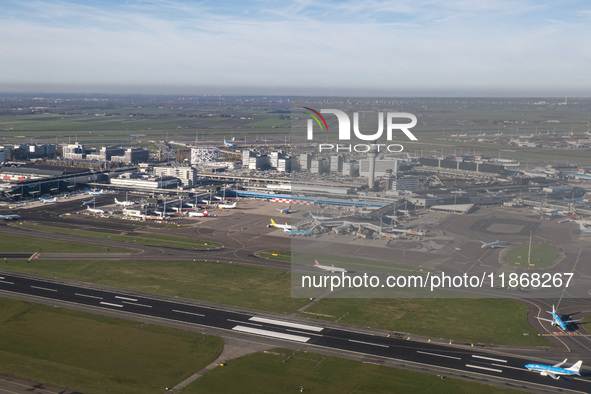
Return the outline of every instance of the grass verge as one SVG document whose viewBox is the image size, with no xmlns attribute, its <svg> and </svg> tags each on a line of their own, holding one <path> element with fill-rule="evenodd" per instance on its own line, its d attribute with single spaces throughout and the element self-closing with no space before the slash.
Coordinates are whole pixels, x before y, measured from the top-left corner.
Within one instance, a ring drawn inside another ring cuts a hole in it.
<svg viewBox="0 0 591 394">
<path fill-rule="evenodd" d="M 152 393 L 164 392 L 166 387 L 172 387 L 215 360 L 221 351 L 223 344 L 220 338 L 174 329 L 19 301 L 0 298 L 0 371 L 5 374 L 82 392 L 115 394 Z"/>
<path fill-rule="evenodd" d="M 291 392 L 330 393 L 480 393 L 486 394 L 501 393 L 521 393 L 505 388 L 492 386 L 450 378 L 442 378 L 435 375 L 392 368 L 310 353 L 305 353 L 282 349 L 275 349 L 267 352 L 247 355 L 228 362 L 224 367 L 218 367 L 194 382 L 181 391 L 182 394 L 203 393 L 287 393 Z"/>
<path fill-rule="evenodd" d="M 116 248 L 107 248 L 100 246 L 83 244 L 40 238 L 30 237 L 8 234 L 3 234 L 0 238 L 0 248 L 3 252 L 26 253 L 33 253 L 37 251 L 53 253 L 123 253 L 130 252 L 129 250 Z"/>
</svg>

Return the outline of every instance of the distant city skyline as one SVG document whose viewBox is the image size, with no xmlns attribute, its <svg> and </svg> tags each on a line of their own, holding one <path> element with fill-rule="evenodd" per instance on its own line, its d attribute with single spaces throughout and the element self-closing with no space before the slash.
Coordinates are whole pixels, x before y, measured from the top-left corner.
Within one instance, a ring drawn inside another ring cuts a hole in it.
<svg viewBox="0 0 591 394">
<path fill-rule="evenodd" d="M 591 82 L 589 78 L 591 5 L 583 1 L 490 0 L 485 2 L 408 0 L 392 1 L 334 1 L 314 2 L 306 0 L 287 2 L 274 0 L 232 1 L 171 1 L 167 0 L 91 1 L 5 0 L 0 5 L 0 92 L 41 92 L 324 95 L 401 96 L 591 96 Z"/>
</svg>

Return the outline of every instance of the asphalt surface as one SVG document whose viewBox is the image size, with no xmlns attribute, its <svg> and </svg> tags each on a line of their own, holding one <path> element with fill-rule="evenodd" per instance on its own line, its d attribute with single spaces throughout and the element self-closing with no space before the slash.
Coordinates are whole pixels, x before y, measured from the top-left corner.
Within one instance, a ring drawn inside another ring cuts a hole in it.
<svg viewBox="0 0 591 394">
<path fill-rule="evenodd" d="M 175 301 L 156 296 L 145 297 L 122 290 L 107 290 L 81 283 L 68 281 L 57 281 L 29 275 L 19 275 L 0 271 L 0 291 L 4 294 L 24 294 L 38 299 L 51 300 L 89 307 L 98 310 L 110 310 L 119 313 L 144 316 L 156 320 L 161 319 L 229 331 L 253 336 L 354 353 L 448 369 L 460 373 L 485 375 L 494 379 L 503 379 L 516 382 L 534 391 L 551 390 L 586 393 L 591 392 L 591 376 L 583 370 L 581 377 L 571 377 L 554 380 L 526 370 L 523 366 L 535 360 L 503 355 L 492 354 L 465 347 L 446 346 L 365 333 L 344 325 L 322 325 L 315 321 L 312 325 L 305 319 L 296 319 L 278 315 L 238 312 L 229 309 L 197 305 L 189 299 Z"/>
</svg>

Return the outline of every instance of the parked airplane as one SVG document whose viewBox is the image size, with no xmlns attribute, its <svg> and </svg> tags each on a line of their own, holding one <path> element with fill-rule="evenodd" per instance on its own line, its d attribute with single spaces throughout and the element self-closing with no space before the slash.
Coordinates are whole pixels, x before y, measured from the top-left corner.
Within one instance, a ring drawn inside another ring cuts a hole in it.
<svg viewBox="0 0 591 394">
<path fill-rule="evenodd" d="M 205 217 L 209 216 L 207 210 L 206 210 L 202 212 L 189 211 L 191 212 L 188 213 L 189 217 Z"/>
<path fill-rule="evenodd" d="M 92 199 L 88 201 L 83 201 L 81 206 L 87 205 L 91 204 L 95 202 L 95 199 Z"/>
<path fill-rule="evenodd" d="M 237 201 L 236 201 L 232 204 L 218 204 L 218 207 L 221 209 L 232 209 L 237 207 Z"/>
<path fill-rule="evenodd" d="M 483 241 L 480 242 L 484 245 L 482 245 L 481 248 L 485 248 L 483 249 L 490 248 L 503 247 L 503 245 L 500 245 L 502 242 L 500 238 L 499 239 L 493 242 L 486 243 Z"/>
<path fill-rule="evenodd" d="M 99 190 L 88 190 L 84 193 L 89 194 L 103 194 L 103 189 Z"/>
<path fill-rule="evenodd" d="M 98 208 L 89 208 L 91 207 L 87 205 L 87 210 L 93 213 L 96 213 L 103 214 L 107 212 L 103 210 Z"/>
<path fill-rule="evenodd" d="M 330 271 L 331 273 L 338 272 L 342 272 L 344 273 L 349 272 L 346 269 L 338 267 L 335 267 L 334 264 L 330 266 L 323 265 L 319 264 L 317 260 L 315 258 L 315 267 L 325 271 Z"/>
<path fill-rule="evenodd" d="M 229 142 L 226 141 L 224 137 L 224 145 L 226 146 L 233 147 L 234 145 L 233 143 Z M 234 141 L 234 138 L 232 138 L 232 141 Z"/>
<path fill-rule="evenodd" d="M 580 376 L 580 368 L 582 364 L 581 360 L 578 361 L 569 368 L 560 368 L 565 362 L 566 364 L 567 358 L 565 360 L 557 364 L 551 366 L 542 364 L 533 364 L 535 363 L 525 365 L 525 369 L 526 368 L 531 371 L 538 372 L 543 376 L 549 376 L 554 379 L 559 379 L 561 375 L 568 375 L 566 376 L 575 375 Z"/>
<path fill-rule="evenodd" d="M 45 203 L 53 203 L 57 202 L 57 197 L 55 197 L 51 199 L 47 198 L 40 198 L 40 202 L 41 201 Z"/>
<path fill-rule="evenodd" d="M 587 202 L 590 200 L 587 198 L 587 194 L 589 193 L 584 193 L 586 194 L 581 197 L 577 198 L 563 198 L 564 201 L 575 202 Z"/>
<path fill-rule="evenodd" d="M 273 219 L 271 219 L 271 224 L 268 226 L 279 228 L 285 230 L 292 230 L 292 226 L 286 223 L 287 224 L 279 224 L 275 223 Z"/>
<path fill-rule="evenodd" d="M 21 217 L 22 216 L 14 214 L 16 215 L 0 215 L 0 219 L 7 220 L 15 220 L 21 218 Z"/>
<path fill-rule="evenodd" d="M 552 319 L 548 319 L 542 318 L 536 316 L 537 320 L 542 320 L 550 322 L 552 326 L 557 326 L 564 331 L 568 330 L 567 329 L 567 324 L 580 321 L 581 320 L 562 320 L 558 315 L 554 305 L 552 305 L 552 311 L 546 311 L 552 315 Z"/>
<path fill-rule="evenodd" d="M 289 235 L 316 235 L 313 231 L 305 230 L 295 230 L 289 229 L 291 230 L 285 229 L 283 229 L 284 232 Z"/>
<path fill-rule="evenodd" d="M 279 213 L 284 213 L 289 214 L 291 210 L 291 205 L 286 208 L 282 209 L 276 209 L 281 212 Z"/>
<path fill-rule="evenodd" d="M 115 197 L 114 201 L 116 204 L 124 206 L 124 207 L 133 205 L 136 203 L 133 201 L 118 201 Z"/>
</svg>

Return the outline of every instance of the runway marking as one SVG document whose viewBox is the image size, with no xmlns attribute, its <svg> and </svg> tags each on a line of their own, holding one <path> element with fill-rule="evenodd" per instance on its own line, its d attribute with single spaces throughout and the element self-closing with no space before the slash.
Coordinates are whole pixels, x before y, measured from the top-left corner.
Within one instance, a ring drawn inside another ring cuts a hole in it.
<svg viewBox="0 0 591 394">
<path fill-rule="evenodd" d="M 264 325 L 250 322 L 240 321 L 232 319 L 227 319 L 227 321 L 229 321 L 242 324 L 248 324 L 261 327 Z"/>
<path fill-rule="evenodd" d="M 137 306 L 151 308 L 153 307 L 150 305 L 135 303 L 136 302 L 121 301 L 125 304 L 135 305 Z"/>
<path fill-rule="evenodd" d="M 306 342 L 310 339 L 309 337 L 297 336 L 296 335 L 280 333 L 272 331 L 264 330 L 256 328 L 238 325 L 231 329 L 233 330 L 253 334 L 281 339 L 284 339 L 299 342 Z"/>
<path fill-rule="evenodd" d="M 325 328 L 303 324 L 284 321 L 254 316 L 248 319 L 256 322 L 273 324 L 283 326 L 301 329 L 318 332 L 322 331 Z"/>
<path fill-rule="evenodd" d="M 0 275 L 0 279 L 3 280 L 5 279 L 5 277 L 1 277 Z"/>
<path fill-rule="evenodd" d="M 527 370 L 523 367 L 524 368 L 515 367 L 507 365 L 503 365 L 497 364 L 492 363 L 491 365 L 501 367 L 509 368 L 519 370 Z"/>
<path fill-rule="evenodd" d="M 87 298 L 100 299 L 104 299 L 101 297 L 95 296 L 78 293 L 75 293 L 76 296 L 87 297 Z"/>
<path fill-rule="evenodd" d="M 122 308 L 123 306 L 124 305 L 110 303 L 104 302 L 100 302 L 100 304 L 111 306 Z"/>
<path fill-rule="evenodd" d="M 484 367 L 468 364 L 466 364 L 466 367 L 474 368 L 478 369 L 487 370 L 489 371 L 502 373 L 503 371 L 499 369 L 496 369 Z"/>
<path fill-rule="evenodd" d="M 14 284 L 14 282 L 4 281 L 5 280 L 0 280 L 0 283 L 13 284 Z"/>
<path fill-rule="evenodd" d="M 387 345 L 373 343 L 361 341 L 356 340 L 348 339 L 349 342 L 352 342 L 357 343 L 370 345 L 382 347 L 389 348 L 389 346 Z"/>
<path fill-rule="evenodd" d="M 439 354 L 426 352 L 422 351 L 417 351 L 417 353 L 425 354 L 430 355 L 442 357 L 453 359 L 461 360 L 461 358 L 459 357 L 450 356 L 446 355 Z"/>
<path fill-rule="evenodd" d="M 172 311 L 174 312 L 186 314 L 198 316 L 204 317 L 206 315 L 202 314 L 196 313 L 186 311 L 174 310 Z"/>
<path fill-rule="evenodd" d="M 36 286 L 32 286 L 32 285 L 29 287 L 33 288 L 49 291 L 58 292 L 58 290 L 56 289 L 47 288 Z"/>
<path fill-rule="evenodd" d="M 308 335 L 312 335 L 322 337 L 325 335 L 319 334 L 306 332 L 292 329 L 286 329 L 286 331 L 298 333 Z"/>
<path fill-rule="evenodd" d="M 476 355 L 472 355 L 472 357 L 482 359 L 499 362 L 506 363 L 507 363 L 507 360 L 505 360 L 494 358 L 482 356 Z"/>
<path fill-rule="evenodd" d="M 121 296 L 115 296 L 116 299 L 119 299 L 124 300 L 137 302 L 138 301 L 137 299 L 129 298 Z"/>
</svg>

